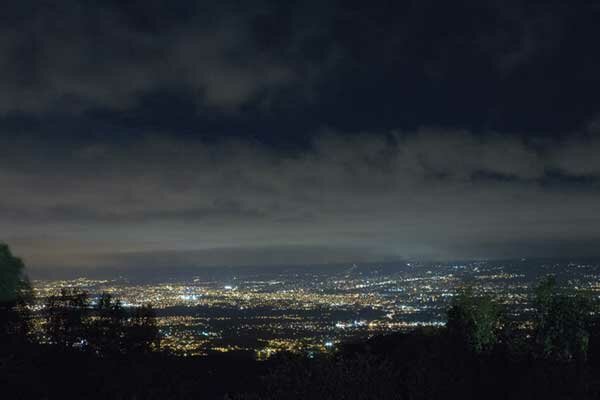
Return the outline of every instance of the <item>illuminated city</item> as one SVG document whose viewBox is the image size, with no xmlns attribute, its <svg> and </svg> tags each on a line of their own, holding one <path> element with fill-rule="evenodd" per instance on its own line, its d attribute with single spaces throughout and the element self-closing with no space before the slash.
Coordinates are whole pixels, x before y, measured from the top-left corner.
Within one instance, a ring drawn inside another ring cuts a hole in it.
<svg viewBox="0 0 600 400">
<path fill-rule="evenodd" d="M 43 305 L 43 299 L 65 287 L 76 287 L 88 292 L 93 300 L 99 293 L 106 292 L 121 300 L 126 308 L 150 303 L 157 311 L 163 349 L 182 356 L 203 355 L 219 352 L 252 352 L 257 359 L 264 359 L 282 351 L 310 354 L 334 350 L 340 343 L 369 338 L 378 334 L 410 330 L 420 326 L 442 325 L 446 319 L 445 312 L 452 298 L 460 288 L 470 286 L 499 300 L 513 315 L 527 317 L 532 282 L 547 274 L 557 274 L 563 284 L 578 290 L 600 292 L 600 264 L 518 260 L 496 262 L 482 261 L 437 264 L 433 263 L 377 264 L 307 268 L 247 270 L 239 267 L 218 278 L 194 277 L 186 281 L 181 279 L 158 282 L 135 283 L 125 278 L 105 280 L 98 279 L 48 280 L 33 282 L 40 310 Z"/>
</svg>

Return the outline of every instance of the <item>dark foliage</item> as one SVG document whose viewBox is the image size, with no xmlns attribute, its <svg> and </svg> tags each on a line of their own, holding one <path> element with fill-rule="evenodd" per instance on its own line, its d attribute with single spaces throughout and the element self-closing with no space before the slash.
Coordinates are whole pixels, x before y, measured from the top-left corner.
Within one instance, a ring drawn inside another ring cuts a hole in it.
<svg viewBox="0 0 600 400">
<path fill-rule="evenodd" d="M 555 279 L 549 276 L 537 286 L 535 303 L 536 307 L 535 330 L 536 350 L 542 357 L 567 361 L 571 360 L 584 361 L 587 356 L 592 328 L 595 324 L 593 316 L 595 312 L 595 306 L 591 297 L 582 294 L 565 292 L 557 289 Z"/>
<path fill-rule="evenodd" d="M 447 313 L 447 328 L 448 334 L 454 341 L 456 345 L 461 345 L 477 353 L 488 353 L 498 342 L 499 336 L 502 324 L 501 311 L 499 306 L 488 296 L 475 296 L 471 288 L 467 288 L 460 293 L 454 300 Z"/>
<path fill-rule="evenodd" d="M 110 294 L 102 294 L 94 307 L 90 305 L 87 293 L 74 289 L 62 289 L 60 294 L 49 297 L 44 308 L 45 326 L 45 336 L 49 343 L 69 348 L 78 348 L 84 351 L 90 351 L 99 356 L 113 356 L 134 353 L 146 353 L 160 348 L 160 337 L 156 323 L 155 314 L 151 306 L 147 305 L 129 310 L 124 309 L 119 300 L 114 300 Z"/>
<path fill-rule="evenodd" d="M 48 297 L 44 310 L 45 324 L 45 333 L 50 343 L 66 347 L 83 347 L 85 343 L 87 331 L 85 321 L 89 307 L 87 293 L 81 291 L 77 289 L 62 289 L 60 294 Z"/>
<path fill-rule="evenodd" d="M 33 299 L 32 289 L 24 269 L 24 264 L 20 258 L 14 256 L 9 248 L 6 244 L 0 243 L 0 347 L 10 347 L 22 341 L 26 341 L 30 330 L 30 313 L 28 309 L 28 305 Z"/>
</svg>

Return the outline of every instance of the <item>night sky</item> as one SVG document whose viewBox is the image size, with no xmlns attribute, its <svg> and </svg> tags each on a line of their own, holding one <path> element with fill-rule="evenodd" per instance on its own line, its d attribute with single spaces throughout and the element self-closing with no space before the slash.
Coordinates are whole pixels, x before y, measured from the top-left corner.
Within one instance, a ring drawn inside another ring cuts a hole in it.
<svg viewBox="0 0 600 400">
<path fill-rule="evenodd" d="M 600 255 L 600 2 L 534 1 L 239 1 L 37 1 L 4 1 L 0 19 L 0 240 L 9 243 L 33 271 L 82 267 L 249 265 L 380 261 L 410 258 L 435 259 Z"/>
</svg>

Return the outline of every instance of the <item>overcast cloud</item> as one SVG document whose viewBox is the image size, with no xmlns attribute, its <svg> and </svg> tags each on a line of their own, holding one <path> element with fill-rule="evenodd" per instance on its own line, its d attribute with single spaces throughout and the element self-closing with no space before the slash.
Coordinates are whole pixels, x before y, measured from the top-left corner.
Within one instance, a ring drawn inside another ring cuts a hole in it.
<svg viewBox="0 0 600 400">
<path fill-rule="evenodd" d="M 4 2 L 0 22 L 0 240 L 8 242 L 31 268 L 154 265 L 294 264 L 398 259 L 409 257 L 436 258 L 598 255 L 600 196 L 600 123 L 598 103 L 600 59 L 595 43 L 599 33 L 600 8 L 592 2 L 575 3 L 474 0 L 455 2 L 359 2 L 333 0 L 222 2 L 139 0 L 91 2 L 18 0 Z"/>
<path fill-rule="evenodd" d="M 126 109 L 136 105 L 141 96 L 158 91 L 183 91 L 195 98 L 198 104 L 234 112 L 240 105 L 259 97 L 268 99 L 270 92 L 284 88 L 303 76 L 300 65 L 259 47 L 253 31 L 253 20 L 264 10 L 259 4 L 254 8 L 228 6 L 204 8 L 199 5 L 188 4 L 192 11 L 201 8 L 192 16 L 169 16 L 169 12 L 177 12 L 178 6 L 170 8 L 153 1 L 144 7 L 139 3 L 129 15 L 127 8 L 108 4 L 83 4 L 77 1 L 59 2 L 26 2 L 7 8 L 6 23 L 0 24 L 0 78 L 3 88 L 0 98 L 0 113 L 23 112 L 44 113 L 57 111 L 75 113 L 97 108 Z"/>
<path fill-rule="evenodd" d="M 34 265 L 92 265 L 122 262 L 130 254 L 139 263 L 144 253 L 151 261 L 153 253 L 178 252 L 198 264 L 261 263 L 287 255 L 290 263 L 331 260 L 350 259 L 383 259 L 407 257 L 445 258 L 460 257 L 541 256 L 542 243 L 581 241 L 583 247 L 597 239 L 600 208 L 598 137 L 589 134 L 578 141 L 531 146 L 518 136 L 491 134 L 487 135 L 424 128 L 414 132 L 391 132 L 385 135 L 364 134 L 350 137 L 334 132 L 322 132 L 309 149 L 287 153 L 240 140 L 209 144 L 152 135 L 126 146 L 98 143 L 64 149 L 62 154 L 44 155 L 43 147 L 26 144 L 4 143 L 2 148 L 11 148 L 11 154 L 0 161 L 0 186 L 4 187 L 0 207 L 0 231 Z M 306 251 L 314 247 L 311 258 Z"/>
</svg>

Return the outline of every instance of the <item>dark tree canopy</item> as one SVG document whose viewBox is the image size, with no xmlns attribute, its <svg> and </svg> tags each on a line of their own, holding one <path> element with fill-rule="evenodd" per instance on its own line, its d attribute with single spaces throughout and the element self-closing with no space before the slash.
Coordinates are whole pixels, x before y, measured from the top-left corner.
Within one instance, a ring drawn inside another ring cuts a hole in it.
<svg viewBox="0 0 600 400">
<path fill-rule="evenodd" d="M 89 299 L 87 293 L 77 289 L 70 288 L 61 290 L 60 294 L 51 296 L 47 299 L 44 311 L 46 321 L 45 328 L 47 338 L 51 343 L 69 347 L 84 345 L 86 337 L 86 320 L 88 313 Z"/>
<path fill-rule="evenodd" d="M 466 288 L 454 300 L 450 308 L 447 313 L 447 326 L 450 336 L 455 338 L 461 341 L 473 350 L 478 353 L 490 351 L 497 342 L 501 325 L 501 308 L 488 296 L 476 296 L 470 288 Z"/>
<path fill-rule="evenodd" d="M 11 303 L 17 301 L 20 292 L 24 284 L 27 280 L 24 271 L 25 267 L 23 261 L 19 258 L 13 255 L 8 245 L 0 242 L 0 303 Z"/>
<path fill-rule="evenodd" d="M 31 330 L 31 316 L 28 306 L 33 299 L 33 294 L 31 286 L 25 272 L 25 267 L 23 261 L 19 258 L 13 255 L 8 245 L 0 242 L 0 336 L 3 336 L 2 345 L 11 346 L 17 341 L 26 341 Z"/>
<path fill-rule="evenodd" d="M 97 354 L 117 354 L 121 352 L 125 333 L 125 323 L 127 315 L 119 300 L 115 299 L 109 294 L 103 293 L 99 298 L 95 306 L 91 311 L 92 317 L 89 323 L 89 332 L 87 336 L 88 346 Z"/>
<path fill-rule="evenodd" d="M 128 323 L 125 327 L 125 347 L 126 351 L 136 353 L 145 353 L 156 350 L 160 347 L 160 336 L 156 321 L 156 315 L 153 309 L 150 305 L 145 305 L 134 310 L 129 319 Z"/>
<path fill-rule="evenodd" d="M 87 293 L 76 289 L 62 289 L 60 293 L 49 297 L 44 308 L 46 338 L 51 343 L 65 347 L 82 349 L 103 357 L 137 353 L 148 353 L 160 348 L 160 338 L 154 311 L 149 304 L 131 309 L 124 308 L 119 300 L 114 298 L 109 293 L 102 293 L 94 303 Z"/>
<path fill-rule="evenodd" d="M 573 293 L 559 289 L 554 277 L 549 276 L 538 285 L 535 290 L 535 302 L 536 310 L 535 321 L 535 338 L 538 352 L 543 357 L 566 361 L 574 359 L 581 360 L 586 358 L 592 329 L 594 312 L 597 307 L 591 297 L 581 293 Z"/>
</svg>

